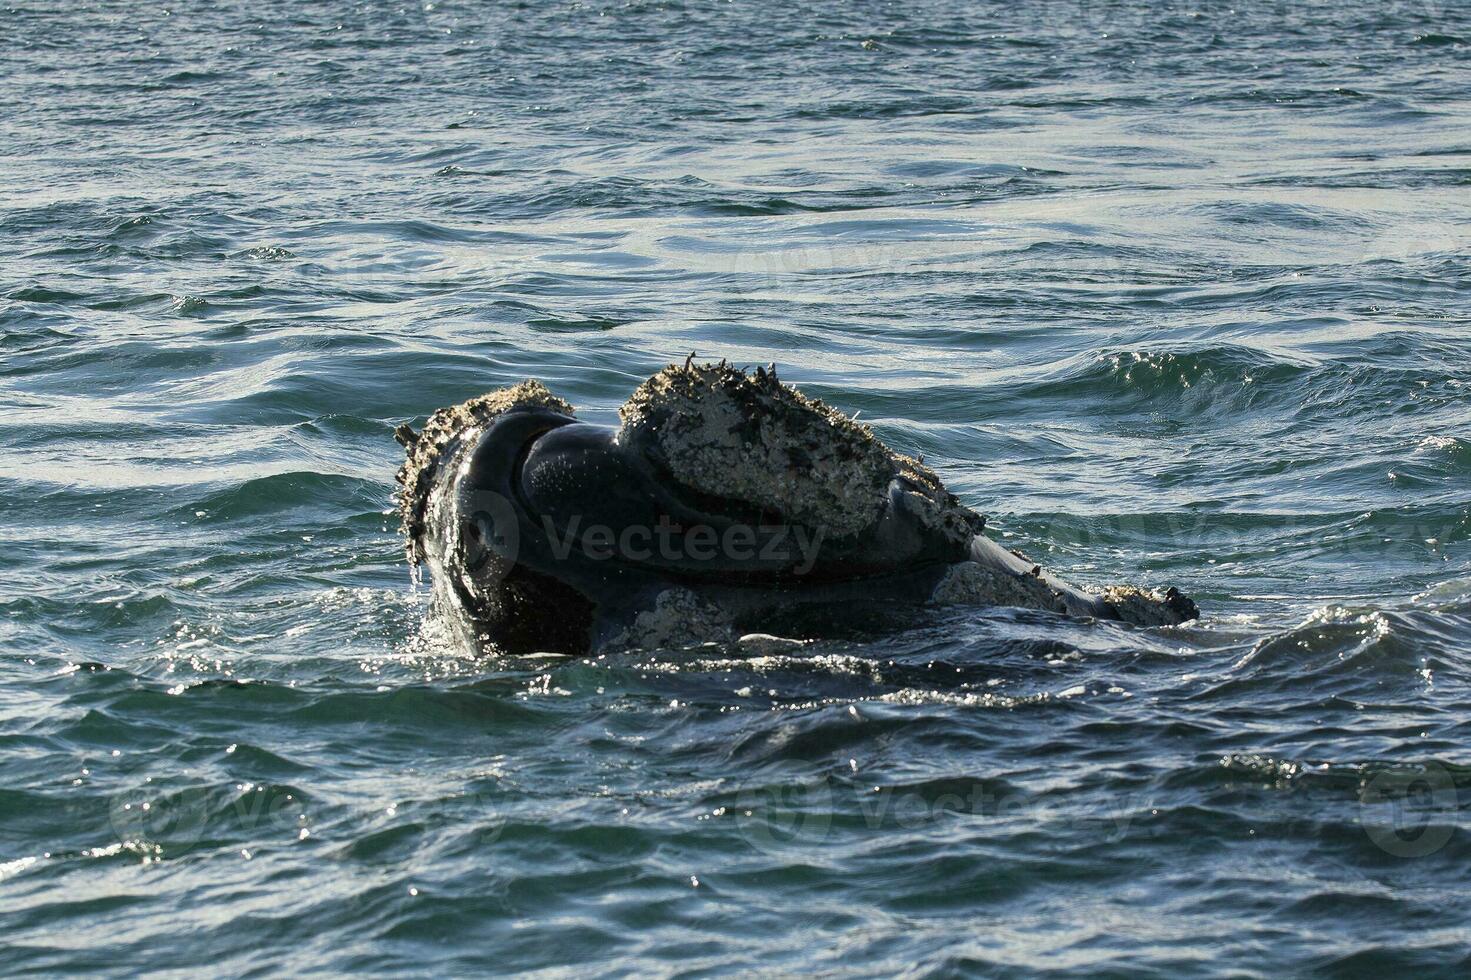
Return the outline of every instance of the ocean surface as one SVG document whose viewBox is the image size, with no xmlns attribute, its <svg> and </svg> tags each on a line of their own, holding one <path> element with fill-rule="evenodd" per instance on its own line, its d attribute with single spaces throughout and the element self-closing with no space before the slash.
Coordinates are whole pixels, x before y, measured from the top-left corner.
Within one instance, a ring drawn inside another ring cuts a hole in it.
<svg viewBox="0 0 1471 980">
<path fill-rule="evenodd" d="M 303 972 L 624 974 L 1429 976 L 1471 972 L 1471 5 L 1449 2 L 965 2 L 57 3 L 18 0 L 0 11 L 0 972 L 243 976 Z M 396 532 L 393 427 L 489 389 L 535 376 L 602 423 L 642 377 L 688 354 L 760 365 L 866 421 L 893 447 L 923 455 L 1003 539 L 1074 582 L 1176 584 L 1205 610 L 1198 624 L 1154 631 L 1002 609 L 940 609 L 890 631 L 848 622 L 817 643 L 662 650 L 585 660 L 483 656 L 453 645 L 404 561 Z"/>
</svg>

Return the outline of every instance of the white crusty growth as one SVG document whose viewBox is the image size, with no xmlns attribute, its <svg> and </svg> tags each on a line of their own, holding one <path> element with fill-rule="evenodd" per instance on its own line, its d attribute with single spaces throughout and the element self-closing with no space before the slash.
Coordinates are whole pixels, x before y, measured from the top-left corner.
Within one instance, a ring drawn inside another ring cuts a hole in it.
<svg viewBox="0 0 1471 980">
<path fill-rule="evenodd" d="M 575 412 L 571 404 L 552 394 L 540 381 L 528 380 L 509 388 L 498 389 L 450 407 L 439 409 L 430 416 L 423 430 L 416 434 L 407 424 L 398 427 L 394 436 L 405 447 L 406 458 L 395 477 L 402 486 L 399 502 L 402 529 L 406 537 L 406 549 L 410 562 L 417 564 L 422 558 L 419 544 L 425 509 L 437 465 L 446 448 L 469 430 L 481 428 L 511 409 L 519 407 L 543 407 L 571 415 Z"/>
<path fill-rule="evenodd" d="M 840 538 L 862 532 L 880 517 L 888 500 L 890 481 L 898 476 L 919 513 L 963 543 L 984 524 L 982 518 L 962 506 L 922 463 L 887 449 L 865 425 L 777 380 L 774 367 L 749 374 L 724 364 L 669 366 L 643 383 L 619 411 L 622 425 L 618 438 L 654 448 L 675 479 L 683 485 L 724 499 L 738 500 Z"/>
</svg>

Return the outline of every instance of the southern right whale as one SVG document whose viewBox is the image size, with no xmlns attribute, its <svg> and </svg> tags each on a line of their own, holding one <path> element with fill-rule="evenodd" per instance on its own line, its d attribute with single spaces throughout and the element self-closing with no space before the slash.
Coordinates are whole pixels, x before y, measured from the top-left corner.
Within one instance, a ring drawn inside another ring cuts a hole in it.
<svg viewBox="0 0 1471 980">
<path fill-rule="evenodd" d="M 1073 586 L 985 535 L 985 518 L 959 502 L 924 463 L 885 447 L 866 426 L 778 381 L 774 368 L 745 372 L 725 364 L 674 364 L 644 382 L 621 409 L 619 427 L 590 425 L 540 383 L 531 380 L 436 412 L 419 433 L 405 425 L 395 433 L 407 452 L 399 474 L 402 523 L 410 562 L 428 564 L 438 599 L 476 642 L 508 652 L 550 651 L 579 655 L 611 648 L 680 644 L 762 630 L 774 617 L 795 608 L 851 603 L 894 608 L 943 603 L 1014 606 L 1153 626 L 1177 624 L 1198 617 L 1196 604 L 1173 588 L 1160 593 L 1122 585 L 1096 592 Z"/>
</svg>

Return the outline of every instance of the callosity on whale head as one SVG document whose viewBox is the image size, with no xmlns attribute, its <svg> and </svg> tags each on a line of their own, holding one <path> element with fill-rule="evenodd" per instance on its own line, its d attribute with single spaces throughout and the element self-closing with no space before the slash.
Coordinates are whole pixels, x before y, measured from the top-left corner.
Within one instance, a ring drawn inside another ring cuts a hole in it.
<svg viewBox="0 0 1471 980">
<path fill-rule="evenodd" d="M 1181 595 L 1125 590 L 1099 596 L 1071 587 L 984 537 L 985 518 L 962 505 L 922 463 L 884 447 L 868 428 L 777 380 L 774 368 L 747 373 L 726 365 L 686 365 L 666 368 L 642 384 L 623 407 L 618 428 L 582 423 L 569 405 L 533 380 L 435 412 L 421 432 L 399 427 L 408 457 L 399 472 L 402 520 L 410 561 L 428 564 L 439 599 L 477 641 L 511 652 L 549 651 L 581 653 L 613 646 L 648 646 L 707 639 L 760 627 L 767 618 L 789 608 L 831 604 L 960 602 L 1013 605 L 1155 625 L 1193 619 L 1196 607 Z"/>
</svg>

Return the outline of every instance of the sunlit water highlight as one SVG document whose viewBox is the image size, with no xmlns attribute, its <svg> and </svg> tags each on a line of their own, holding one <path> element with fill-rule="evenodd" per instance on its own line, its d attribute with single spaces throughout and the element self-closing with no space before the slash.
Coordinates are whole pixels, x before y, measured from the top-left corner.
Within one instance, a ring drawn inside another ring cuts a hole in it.
<svg viewBox="0 0 1471 980">
<path fill-rule="evenodd" d="M 1471 46 L 1471 15 L 1462 3 L 735 3 L 6 5 L 0 12 L 0 773 L 0 933 L 5 969 L 50 972 L 513 971 L 616 964 L 640 972 L 1022 973 L 1456 975 L 1471 967 L 1471 754 Z M 1145 631 L 1004 610 L 946 610 L 888 634 L 855 622 L 824 642 L 663 651 L 586 661 L 473 657 L 440 632 L 403 563 L 390 512 L 397 423 L 532 375 L 603 422 L 640 378 L 690 351 L 743 364 L 778 362 L 784 378 L 868 421 L 894 447 L 922 455 L 1012 544 L 1079 582 L 1177 583 L 1207 611 L 1191 628 Z"/>
</svg>

